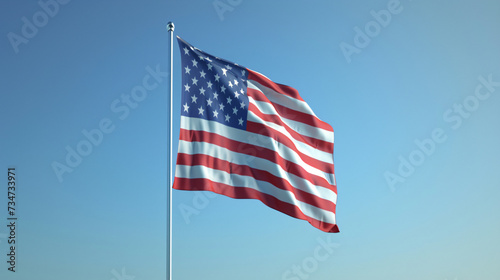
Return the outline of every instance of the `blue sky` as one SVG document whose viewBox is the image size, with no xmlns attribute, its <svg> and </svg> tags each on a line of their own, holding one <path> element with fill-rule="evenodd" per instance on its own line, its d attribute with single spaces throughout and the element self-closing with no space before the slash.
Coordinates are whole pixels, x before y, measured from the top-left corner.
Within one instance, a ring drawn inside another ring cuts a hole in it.
<svg viewBox="0 0 500 280">
<path fill-rule="evenodd" d="M 299 1 L 263 1 L 233 0 L 199 1 L 41 1 L 1 1 L 0 6 L 1 53 L 0 160 L 2 189 L 0 200 L 0 279 L 165 279 L 166 243 L 168 44 L 167 21 L 175 22 L 175 33 L 196 47 L 262 73 L 274 81 L 297 88 L 319 118 L 331 124 L 335 131 L 335 159 L 338 193 L 337 219 L 341 233 L 325 234 L 302 220 L 294 219 L 251 200 L 237 200 L 201 192 L 174 191 L 173 279 L 439 279 L 499 279 L 500 189 L 500 133 L 498 123 L 500 116 L 500 39 L 498 35 L 500 4 L 496 1 Z M 7 191 L 7 167 L 15 167 L 17 184 L 16 273 L 8 272 Z M 174 42 L 174 139 L 178 139 L 181 80 L 179 49 Z M 135 102 L 125 101 L 146 79 L 150 88 Z M 181 214 L 189 208 L 191 215 Z"/>
</svg>

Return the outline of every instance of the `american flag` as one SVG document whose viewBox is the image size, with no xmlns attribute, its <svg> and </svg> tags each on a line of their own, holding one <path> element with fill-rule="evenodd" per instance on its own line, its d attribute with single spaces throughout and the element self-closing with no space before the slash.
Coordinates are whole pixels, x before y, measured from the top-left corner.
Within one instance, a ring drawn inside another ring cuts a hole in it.
<svg viewBox="0 0 500 280">
<path fill-rule="evenodd" d="M 273 82 L 263 75 L 236 64 L 201 51 L 177 37 L 181 52 L 182 68 L 182 99 L 180 137 L 173 189 L 209 191 L 239 199 L 257 199 L 274 209 L 296 218 L 305 220 L 315 227 L 326 232 L 338 232 L 335 215 L 337 192 L 333 159 L 334 133 L 331 126 L 317 118 L 311 109 L 293 88 Z"/>
</svg>

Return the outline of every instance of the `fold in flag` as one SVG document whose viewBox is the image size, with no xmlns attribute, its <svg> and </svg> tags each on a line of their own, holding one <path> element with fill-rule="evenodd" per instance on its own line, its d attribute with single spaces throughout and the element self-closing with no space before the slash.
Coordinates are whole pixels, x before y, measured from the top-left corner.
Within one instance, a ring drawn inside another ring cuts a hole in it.
<svg viewBox="0 0 500 280">
<path fill-rule="evenodd" d="M 337 192 L 333 160 L 334 132 L 331 126 L 317 118 L 311 109 L 293 88 L 273 82 L 263 75 L 228 61 L 203 52 L 177 37 L 181 53 L 182 67 L 182 102 L 179 147 L 173 188 L 179 190 L 210 191 L 237 199 L 257 199 L 272 208 L 293 217 L 305 220 L 315 227 L 326 232 L 338 232 L 335 215 Z"/>
</svg>

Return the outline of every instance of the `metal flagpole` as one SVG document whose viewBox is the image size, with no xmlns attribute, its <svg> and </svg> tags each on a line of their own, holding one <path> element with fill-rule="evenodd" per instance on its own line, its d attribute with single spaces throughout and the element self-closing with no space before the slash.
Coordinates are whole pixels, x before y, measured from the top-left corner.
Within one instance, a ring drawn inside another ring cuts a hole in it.
<svg viewBox="0 0 500 280">
<path fill-rule="evenodd" d="M 173 36 L 174 26 L 173 22 L 168 22 L 167 29 L 169 33 L 170 47 L 170 57 L 169 55 L 170 70 L 169 109 L 169 125 L 168 136 L 169 140 L 168 159 L 168 180 L 167 178 L 168 186 L 168 238 L 167 242 L 168 256 L 168 264 L 167 279 L 172 280 L 172 176 L 173 172 L 172 163 L 172 142 L 173 108 L 173 44 Z"/>
</svg>

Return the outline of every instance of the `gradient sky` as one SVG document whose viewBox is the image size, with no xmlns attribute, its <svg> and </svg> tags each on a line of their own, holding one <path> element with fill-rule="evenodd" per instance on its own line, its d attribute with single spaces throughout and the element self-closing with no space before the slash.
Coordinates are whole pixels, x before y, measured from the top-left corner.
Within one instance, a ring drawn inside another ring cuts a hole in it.
<svg viewBox="0 0 500 280">
<path fill-rule="evenodd" d="M 166 243 L 168 45 L 167 21 L 175 22 L 175 34 L 202 50 L 260 72 L 276 82 L 295 87 L 320 119 L 330 123 L 335 131 L 335 161 L 338 190 L 337 220 L 341 233 L 327 234 L 302 221 L 277 212 L 254 200 L 238 200 L 202 192 L 174 191 L 173 280 L 190 279 L 336 279 L 431 280 L 498 279 L 500 275 L 500 202 L 500 36 L 500 3 L 496 1 L 407 0 L 345 1 L 255 1 L 244 0 L 188 1 L 129 0 L 93 1 L 0 1 L 0 74 L 0 175 L 0 279 L 144 280 L 165 279 Z M 7 167 L 17 167 L 17 261 L 15 274 L 7 270 Z M 174 42 L 174 139 L 178 138 L 180 108 L 181 74 L 179 48 Z M 146 79 L 153 85 L 132 107 L 123 100 Z M 103 134 L 88 148 L 85 134 Z M 79 148 L 86 154 L 79 159 L 67 155 Z M 67 166 L 62 176 L 53 170 L 59 164 Z"/>
</svg>

